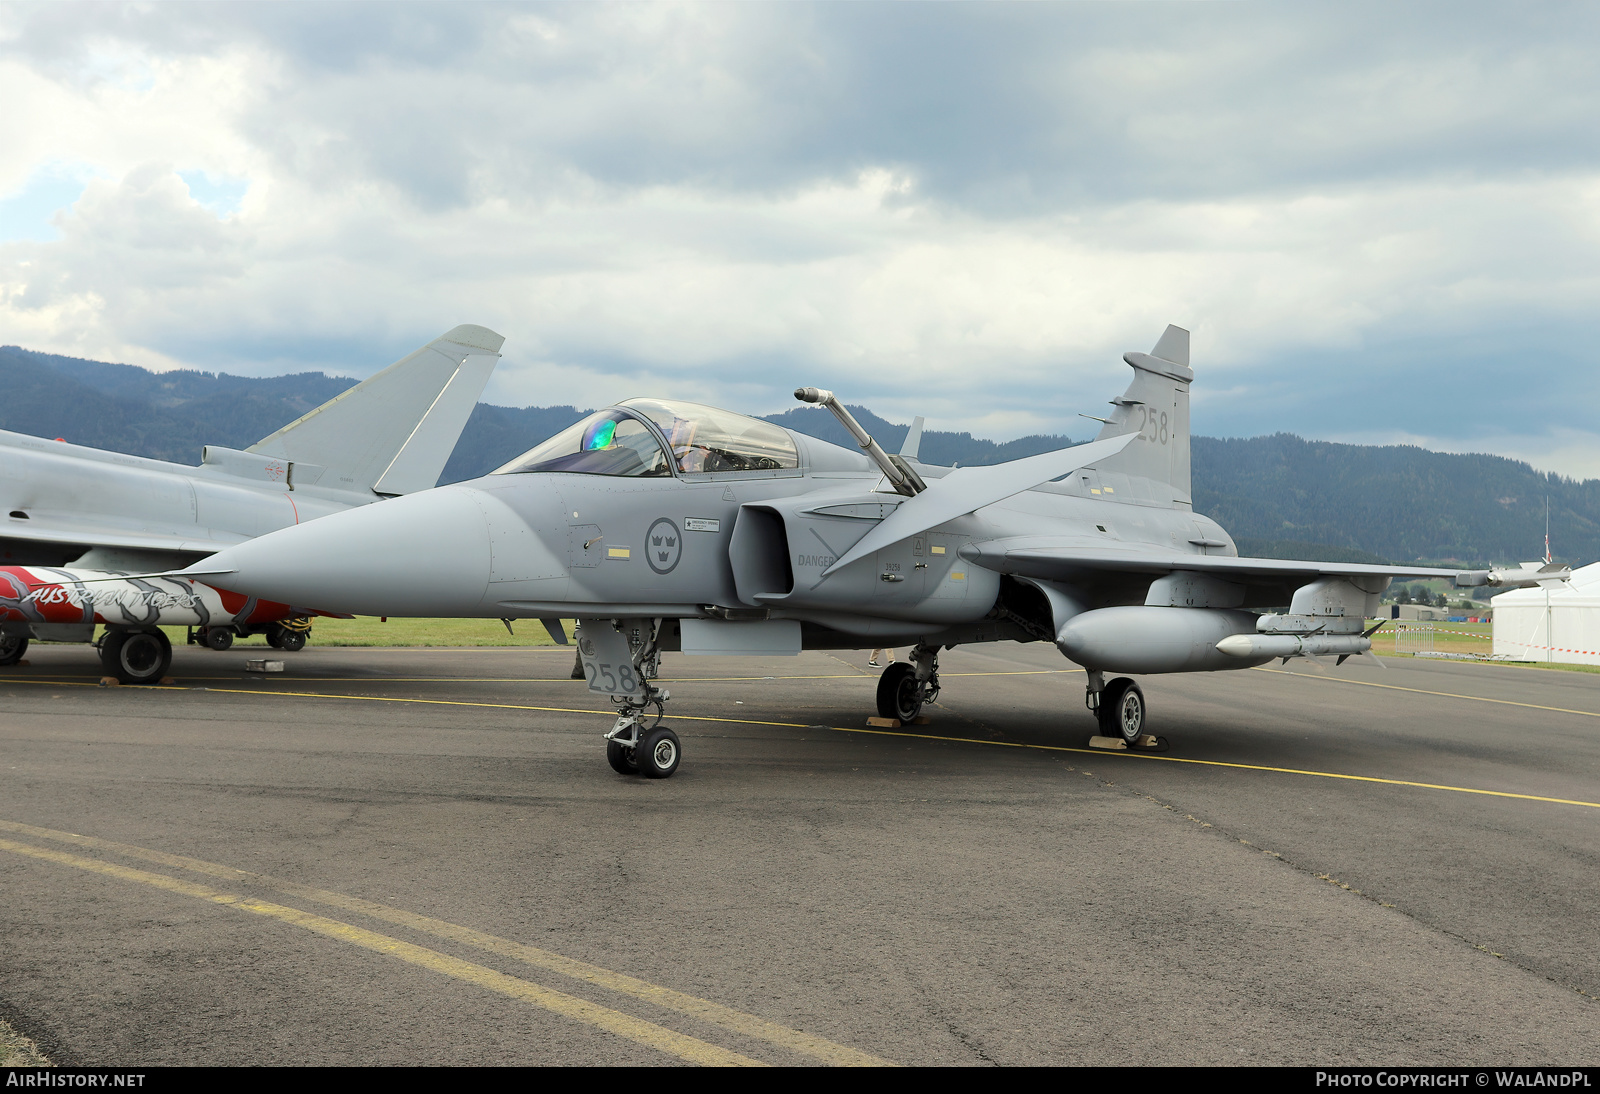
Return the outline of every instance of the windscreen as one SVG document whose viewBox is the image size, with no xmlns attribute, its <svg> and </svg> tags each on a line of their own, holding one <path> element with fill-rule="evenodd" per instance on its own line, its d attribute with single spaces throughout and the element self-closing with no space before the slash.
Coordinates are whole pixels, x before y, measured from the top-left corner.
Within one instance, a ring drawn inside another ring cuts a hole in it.
<svg viewBox="0 0 1600 1094">
<path fill-rule="evenodd" d="M 723 471 L 774 470 L 798 468 L 799 458 L 795 444 L 786 431 L 765 421 L 698 404 L 650 399 L 633 399 L 622 405 L 651 419 L 668 438 L 673 458 L 679 471 L 688 474 Z"/>
<path fill-rule="evenodd" d="M 493 472 L 499 474 L 543 472 L 559 472 L 636 477 L 670 475 L 670 469 L 659 442 L 645 423 L 621 410 L 609 409 L 595 413 L 554 436 Z"/>
</svg>

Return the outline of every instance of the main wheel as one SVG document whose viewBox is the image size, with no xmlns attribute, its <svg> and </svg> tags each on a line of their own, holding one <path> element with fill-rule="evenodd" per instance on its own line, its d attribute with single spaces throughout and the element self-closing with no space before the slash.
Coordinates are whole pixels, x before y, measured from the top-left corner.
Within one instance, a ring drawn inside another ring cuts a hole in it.
<svg viewBox="0 0 1600 1094">
<path fill-rule="evenodd" d="M 21 660 L 29 645 L 29 639 L 24 637 L 0 637 L 0 666 L 8 666 L 16 664 Z"/>
<path fill-rule="evenodd" d="M 876 704 L 880 717 L 897 719 L 903 724 L 909 724 L 920 714 L 924 692 L 917 680 L 914 666 L 905 662 L 893 662 L 881 674 L 876 693 Z"/>
<path fill-rule="evenodd" d="M 634 750 L 623 745 L 615 740 L 608 740 L 606 750 L 607 760 L 614 770 L 622 774 L 638 774 L 638 765 L 635 759 Z"/>
<path fill-rule="evenodd" d="M 126 632 L 108 630 L 96 645 L 97 652 L 103 668 L 107 674 L 115 674 L 117 670 L 120 647 L 126 636 Z"/>
<path fill-rule="evenodd" d="M 305 647 L 307 640 L 307 632 L 280 628 L 278 647 L 286 652 L 298 652 Z"/>
<path fill-rule="evenodd" d="M 224 627 L 213 626 L 205 629 L 203 633 L 203 641 L 210 649 L 218 651 L 226 651 L 233 645 L 235 636 L 231 629 Z"/>
<path fill-rule="evenodd" d="M 1107 684 L 1102 693 L 1098 715 L 1102 732 L 1105 736 L 1120 737 L 1129 748 L 1133 747 L 1145 731 L 1146 705 L 1142 690 L 1133 680 L 1124 677 L 1115 679 Z"/>
<path fill-rule="evenodd" d="M 681 745 L 675 732 L 665 726 L 659 726 L 647 732 L 634 751 L 639 773 L 649 778 L 667 778 L 675 772 L 681 759 Z"/>
<path fill-rule="evenodd" d="M 136 631 L 124 633 L 113 646 L 114 635 L 108 637 L 102 648 L 102 659 L 106 661 L 106 649 L 113 647 L 112 672 L 123 684 L 157 684 L 170 667 L 172 656 L 170 642 L 163 632 Z"/>
</svg>

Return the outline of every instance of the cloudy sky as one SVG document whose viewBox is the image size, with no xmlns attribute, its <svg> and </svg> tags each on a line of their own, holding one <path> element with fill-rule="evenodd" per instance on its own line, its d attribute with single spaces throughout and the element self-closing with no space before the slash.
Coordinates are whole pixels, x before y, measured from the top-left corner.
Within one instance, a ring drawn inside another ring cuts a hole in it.
<svg viewBox="0 0 1600 1094">
<path fill-rule="evenodd" d="M 488 399 L 507 405 L 600 404 L 636 394 L 674 394 L 761 413 L 788 408 L 796 384 L 828 386 L 887 415 L 1002 439 L 1038 430 L 1084 436 L 1084 420 L 1126 385 L 1122 350 L 1149 349 L 1168 321 L 1193 330 L 1196 432 L 1242 436 L 1285 430 L 1316 438 L 1498 452 L 1574 477 L 1600 477 L 1600 5 L 1327 3 L 827 4 L 0 4 L 0 342 L 91 358 L 262 375 L 320 369 L 363 377 L 460 322 L 483 323 L 508 337 Z"/>
</svg>

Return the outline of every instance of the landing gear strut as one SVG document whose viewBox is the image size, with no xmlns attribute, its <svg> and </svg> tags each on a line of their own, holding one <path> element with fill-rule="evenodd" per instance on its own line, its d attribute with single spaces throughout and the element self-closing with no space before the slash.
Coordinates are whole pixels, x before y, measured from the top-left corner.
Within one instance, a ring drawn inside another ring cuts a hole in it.
<svg viewBox="0 0 1600 1094">
<path fill-rule="evenodd" d="M 577 650 L 592 691 L 609 692 L 617 708 L 618 720 L 605 736 L 607 760 L 616 772 L 660 779 L 669 777 L 677 770 L 682 756 L 681 742 L 673 730 L 660 724 L 670 692 L 651 683 L 659 672 L 661 620 L 621 621 L 587 619 L 579 621 Z M 648 716 L 653 707 L 654 719 Z"/>
<path fill-rule="evenodd" d="M 1085 698 L 1086 706 L 1096 717 L 1101 735 L 1121 739 L 1127 747 L 1134 748 L 1145 733 L 1146 705 L 1142 690 L 1134 680 L 1122 676 L 1106 683 L 1103 673 L 1092 669 L 1088 674 Z"/>
<path fill-rule="evenodd" d="M 876 694 L 876 702 L 879 717 L 896 719 L 903 725 L 911 724 L 919 715 L 924 704 L 934 702 L 940 693 L 937 667 L 937 657 L 940 647 L 919 644 L 910 652 L 911 662 L 895 662 L 890 664 L 880 676 Z"/>
</svg>

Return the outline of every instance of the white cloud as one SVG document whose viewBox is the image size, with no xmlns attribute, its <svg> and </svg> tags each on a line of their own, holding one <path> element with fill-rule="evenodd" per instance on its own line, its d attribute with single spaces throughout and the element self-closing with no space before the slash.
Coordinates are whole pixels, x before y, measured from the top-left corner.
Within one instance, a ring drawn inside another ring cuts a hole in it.
<svg viewBox="0 0 1600 1094">
<path fill-rule="evenodd" d="M 1148 348 L 1168 321 L 1195 330 L 1196 431 L 1398 435 L 1411 426 L 1392 406 L 1444 394 L 1452 420 L 1572 467 L 1594 468 L 1600 441 L 1550 430 L 1538 399 L 1497 399 L 1521 346 L 1573 399 L 1600 393 L 1582 330 L 1593 325 L 1600 160 L 1594 151 L 1595 49 L 1563 27 L 1501 29 L 1492 18 L 1462 19 L 1440 40 L 1422 18 L 1367 7 L 1248 17 L 1172 8 L 1155 20 L 1106 10 L 678 6 L 198 8 L 120 8 L 97 37 L 46 9 L 1 31 L 14 41 L 0 67 L 0 99 L 29 106 L 0 116 L 0 192 L 15 192 L 46 163 L 81 163 L 100 176 L 58 220 L 60 239 L 0 243 L 0 323 L 9 342 L 76 355 L 257 373 L 321 368 L 364 375 L 460 321 L 484 323 L 507 335 L 507 359 L 489 391 L 497 402 L 595 405 L 626 394 L 670 393 L 762 412 L 784 408 L 796 383 L 826 384 L 886 414 L 995 436 L 1070 431 L 1126 383 L 1121 351 Z M 194 197 L 201 178 L 245 187 L 237 208 Z"/>
</svg>

